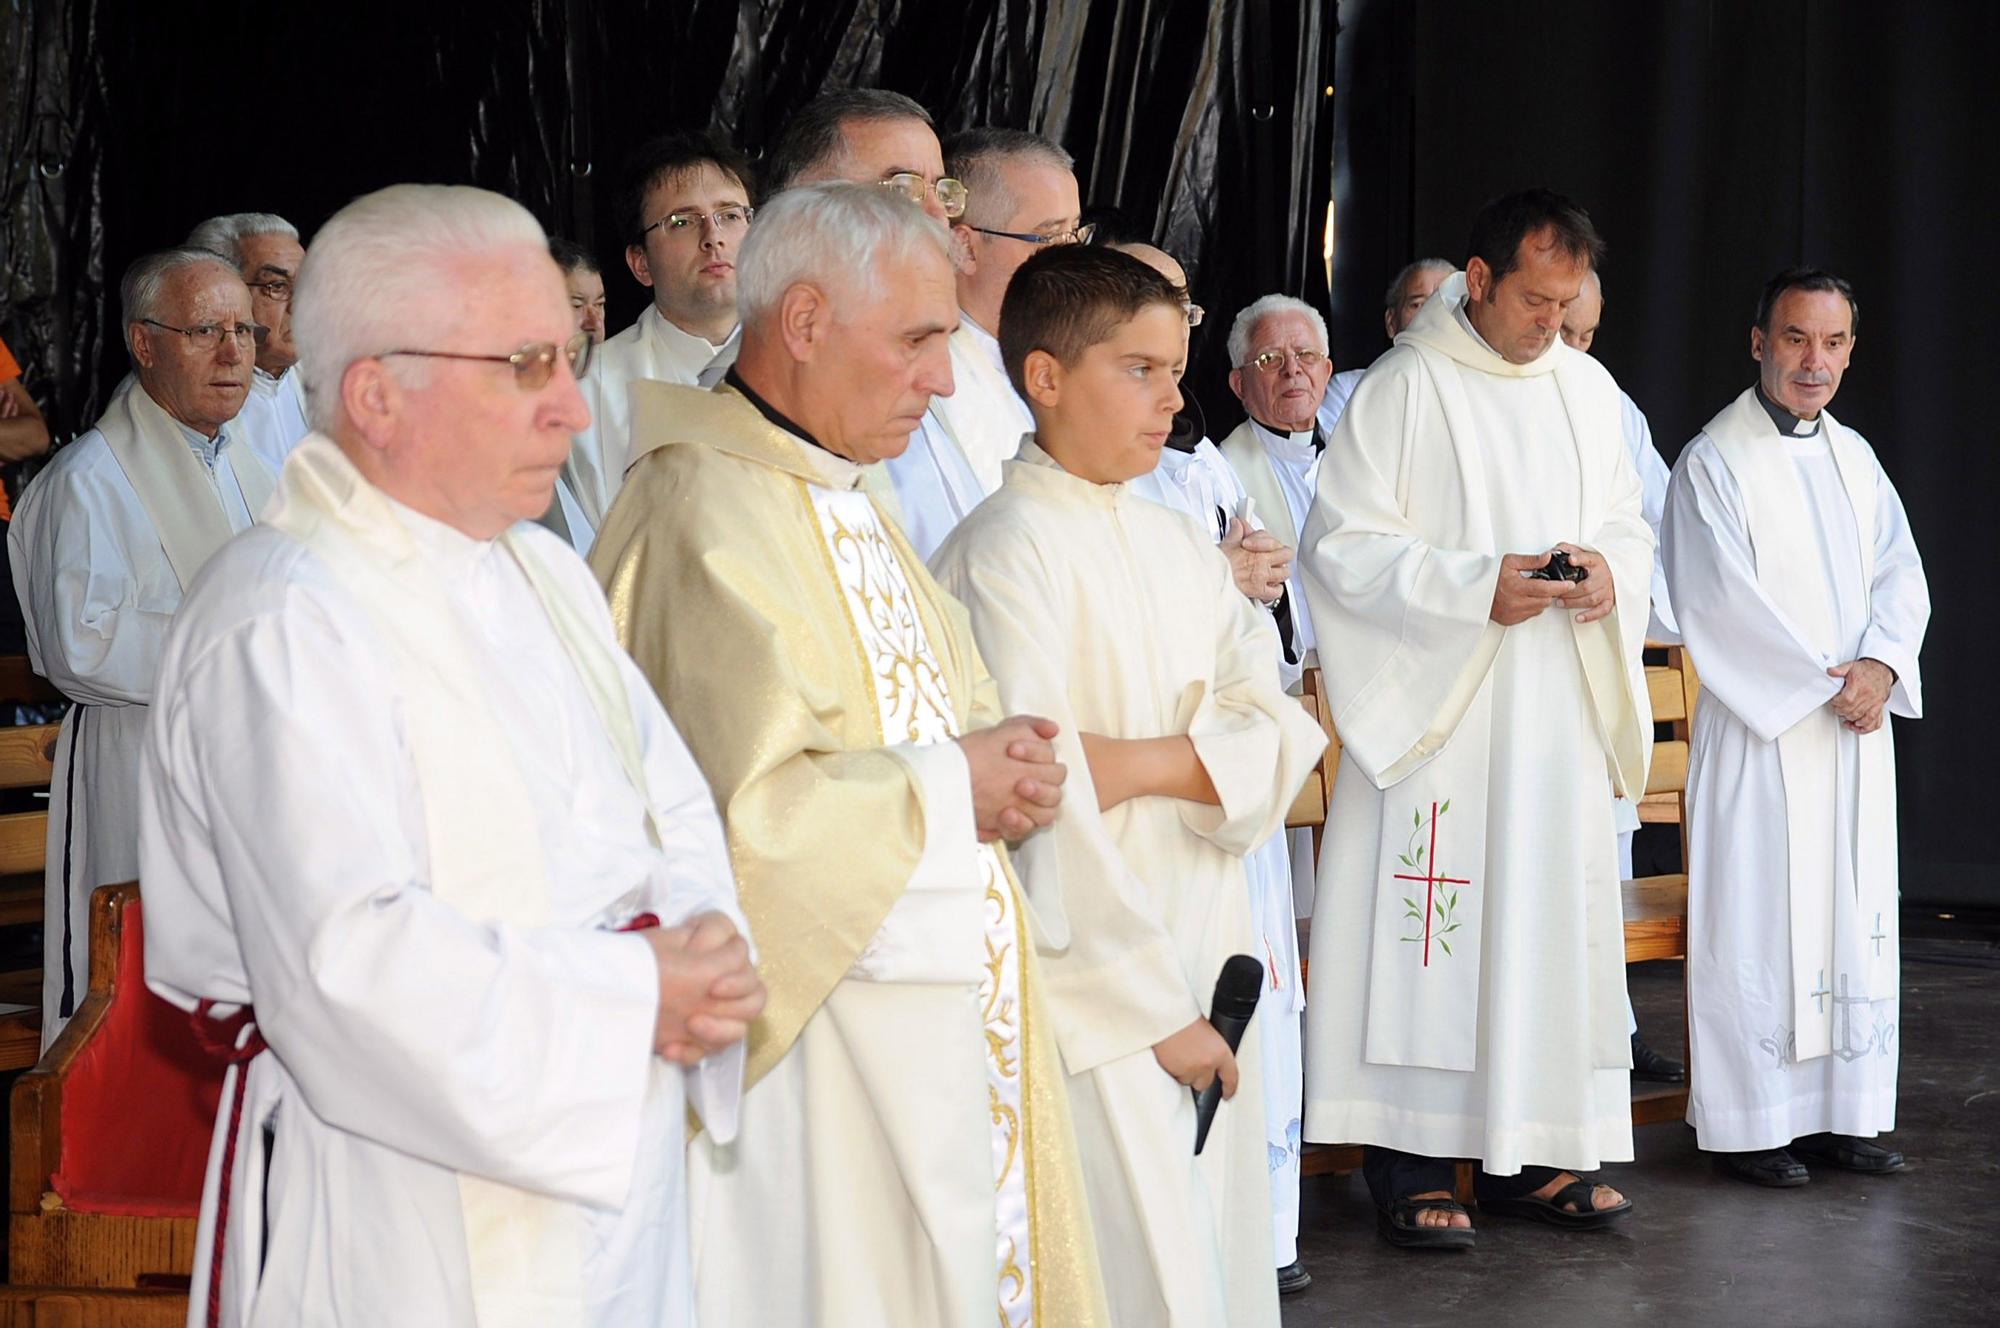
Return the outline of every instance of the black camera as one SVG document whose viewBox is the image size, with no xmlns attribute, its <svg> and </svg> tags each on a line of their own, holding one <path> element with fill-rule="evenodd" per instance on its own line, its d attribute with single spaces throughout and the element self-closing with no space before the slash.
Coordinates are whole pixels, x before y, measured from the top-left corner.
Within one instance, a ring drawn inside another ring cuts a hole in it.
<svg viewBox="0 0 2000 1328">
<path fill-rule="evenodd" d="M 1551 552 L 1546 566 L 1526 572 L 1528 578 L 1577 583 L 1584 581 L 1588 574 L 1585 569 L 1572 563 L 1565 550 L 1556 549 Z"/>
</svg>

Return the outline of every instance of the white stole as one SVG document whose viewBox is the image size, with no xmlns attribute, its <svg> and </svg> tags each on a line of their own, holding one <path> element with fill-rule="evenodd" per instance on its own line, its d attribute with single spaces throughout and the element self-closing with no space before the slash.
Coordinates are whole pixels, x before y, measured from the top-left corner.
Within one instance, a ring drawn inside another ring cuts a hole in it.
<svg viewBox="0 0 2000 1328">
<path fill-rule="evenodd" d="M 308 545 L 367 611 L 388 645 L 393 669 L 410 702 L 405 710 L 424 813 L 432 894 L 469 917 L 521 927 L 547 924 L 549 882 L 529 793 L 438 575 L 424 561 L 384 495 L 367 482 L 331 439 L 314 432 L 289 457 L 270 523 Z M 462 1173 L 458 1177 L 472 1300 L 480 1327 L 578 1325 L 584 1321 L 585 1218 L 571 1203 Z M 637 733 L 614 659 L 516 531 L 499 538 L 520 566 L 569 656 L 627 774 L 651 811 Z"/>
<path fill-rule="evenodd" d="M 1489 675 L 1506 630 L 1489 620 L 1463 669 L 1417 742 L 1399 755 L 1379 751 L 1362 766 L 1385 795 L 1370 964 L 1365 1056 L 1369 1063 L 1470 1071 L 1476 1066 L 1485 883 L 1472 877 L 1486 862 L 1486 793 L 1492 736 Z M 1444 476 L 1420 477 L 1407 464 L 1397 478 L 1403 518 L 1435 545 L 1475 551 L 1496 551 L 1479 437 L 1457 363 L 1422 341 L 1407 340 L 1434 384 L 1455 471 Z M 1568 615 L 1616 792 L 1635 799 L 1644 793 L 1651 741 L 1632 703 L 1632 672 L 1621 645 L 1621 616 L 1616 612 L 1594 623 L 1580 624 Z M 1589 401 L 1598 381 L 1557 360 L 1551 374 L 1575 439 L 1581 439 L 1580 408 L 1593 407 L 1594 416 L 1616 418 L 1616 400 Z M 1589 1016 L 1597 1064 L 1609 1067 L 1628 1063 L 1623 1020 L 1607 1001 Z M 1603 470 L 1612 452 L 1578 447 L 1583 495 L 1602 494 L 1610 484 Z M 1345 735 L 1353 712 L 1369 705 L 1370 685 L 1337 717 Z M 1430 394 L 1418 392 L 1407 420 L 1414 436 Z M 1590 909 L 1618 908 L 1616 899 L 1592 899 Z M 1379 687 L 1394 687 L 1393 678 L 1377 677 Z"/>
<path fill-rule="evenodd" d="M 1798 1061 L 1830 1054 L 1835 1007 L 1826 1001 L 1826 978 L 1839 971 L 1835 943 L 1836 815 L 1841 722 L 1828 706 L 1818 707 L 1777 738 L 1786 795 L 1791 981 Z M 1818 542 L 1795 461 L 1751 388 L 1705 426 L 1742 496 L 1760 589 L 1789 619 L 1804 641 L 1831 660 L 1844 653 Z M 1886 726 L 1858 738 L 1855 883 L 1859 892 L 1880 891 L 1880 897 L 1856 901 L 1856 917 L 1893 912 L 1896 906 L 1895 783 L 1891 739 Z M 1822 426 L 1856 522 L 1863 596 L 1870 594 L 1874 577 L 1877 493 L 1876 470 L 1870 449 L 1823 410 Z M 1866 967 L 1866 995 L 1873 1000 L 1886 999 L 1889 958 L 1864 945 L 1856 947 Z M 1766 888 L 1767 882 L 1741 882 L 1742 888 Z"/>
<path fill-rule="evenodd" d="M 214 477 L 192 452 L 175 421 L 136 382 L 107 411 L 97 426 L 147 514 L 184 593 L 207 560 L 234 534 L 222 507 Z M 253 519 L 258 518 L 272 497 L 273 481 L 270 471 L 248 446 L 233 446 L 229 464 Z"/>
<path fill-rule="evenodd" d="M 1280 542 L 1296 550 L 1299 545 L 1299 532 L 1274 465 L 1253 423 L 1247 419 L 1218 445 L 1253 504 L 1253 509 L 1265 528 Z"/>
</svg>

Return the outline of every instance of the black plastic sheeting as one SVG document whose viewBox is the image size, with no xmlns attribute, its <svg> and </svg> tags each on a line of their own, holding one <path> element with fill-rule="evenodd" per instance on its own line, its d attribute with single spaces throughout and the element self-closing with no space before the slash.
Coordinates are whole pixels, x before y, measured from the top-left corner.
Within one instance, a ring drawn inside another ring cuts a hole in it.
<svg viewBox="0 0 2000 1328">
<path fill-rule="evenodd" d="M 586 240 L 605 264 L 615 328 L 638 314 L 642 290 L 625 276 L 611 214 L 618 162 L 631 146 L 659 130 L 716 128 L 760 154 L 796 107 L 831 86 L 883 86 L 914 96 L 946 130 L 980 124 L 1031 127 L 1073 152 L 1087 205 L 1112 206 L 1186 263 L 1211 318 L 1198 333 L 1189 382 L 1219 428 L 1234 424 L 1223 345 L 1232 312 L 1264 292 L 1284 289 L 1324 306 L 1327 285 L 1320 252 L 1331 166 L 1333 6 L 1329 0 L 695 0 L 606 4 L 553 0 L 477 5 L 135 5 L 104 0 L 8 0 L 0 25 L 0 327 L 61 439 L 87 426 L 125 366 L 116 313 L 116 276 L 135 254 L 180 240 L 197 220 L 223 211 L 273 210 L 310 229 L 355 194 L 399 180 L 475 183 L 516 196 L 556 231 Z"/>
</svg>

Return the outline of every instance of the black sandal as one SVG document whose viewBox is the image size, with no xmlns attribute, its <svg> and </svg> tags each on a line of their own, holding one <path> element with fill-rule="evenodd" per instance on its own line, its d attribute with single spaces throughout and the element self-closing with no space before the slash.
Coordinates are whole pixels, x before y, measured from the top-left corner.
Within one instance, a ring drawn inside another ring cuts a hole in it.
<svg viewBox="0 0 2000 1328">
<path fill-rule="evenodd" d="M 1632 1210 L 1631 1201 L 1623 1199 L 1616 1205 L 1600 1209 L 1593 1206 L 1595 1182 L 1579 1179 L 1564 1186 L 1549 1198 L 1537 1198 L 1532 1195 L 1480 1201 L 1481 1212 L 1529 1219 L 1571 1229 L 1598 1229 Z M 1568 1209 L 1565 1204 L 1575 1204 L 1575 1210 Z"/>
<path fill-rule="evenodd" d="M 1405 1196 L 1395 1199 L 1387 1209 L 1378 1209 L 1378 1231 L 1387 1242 L 1396 1247 L 1413 1249 L 1452 1250 L 1471 1249 L 1476 1241 L 1476 1231 L 1469 1227 L 1424 1227 L 1416 1224 L 1416 1214 L 1427 1209 L 1457 1215 L 1467 1215 L 1465 1207 L 1450 1199 L 1419 1199 Z"/>
</svg>

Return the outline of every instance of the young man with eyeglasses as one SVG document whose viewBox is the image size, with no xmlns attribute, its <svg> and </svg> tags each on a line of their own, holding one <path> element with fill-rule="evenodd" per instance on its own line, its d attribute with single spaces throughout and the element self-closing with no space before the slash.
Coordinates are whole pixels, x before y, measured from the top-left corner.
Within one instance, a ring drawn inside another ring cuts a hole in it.
<svg viewBox="0 0 2000 1328">
<path fill-rule="evenodd" d="M 651 291 L 651 301 L 633 325 L 603 341 L 581 386 L 593 420 L 576 438 L 564 477 L 591 528 L 598 527 L 623 481 L 630 443 L 629 387 L 642 379 L 708 387 L 719 380 L 735 358 L 737 345 L 736 252 L 752 221 L 752 177 L 746 158 L 724 143 L 700 135 L 670 134 L 648 141 L 629 161 L 619 201 L 620 224 L 626 234 L 625 261 L 634 278 Z M 587 553 L 590 540 L 573 530 L 573 544 Z"/>
<path fill-rule="evenodd" d="M 308 431 L 300 376 L 292 372 L 298 358 L 291 332 L 291 289 L 304 252 L 296 226 L 274 213 L 222 214 L 199 223 L 189 234 L 187 245 L 217 252 L 234 264 L 250 292 L 252 320 L 268 330 L 257 345 L 250 395 L 238 423 L 245 442 L 275 471 L 281 468 L 286 456 Z"/>
<path fill-rule="evenodd" d="M 27 487 L 8 535 L 14 587 L 23 607 L 32 666 L 75 703 L 61 725 L 50 804 L 43 1001 L 46 1048 L 83 999 L 88 979 L 88 904 L 94 888 L 138 876 L 137 772 L 164 634 L 196 573 L 233 532 L 248 528 L 273 492 L 274 471 L 245 445 L 240 424 L 262 327 L 252 320 L 250 292 L 230 262 L 205 249 L 180 247 L 140 257 L 120 283 L 125 335 L 136 378 L 85 435 L 62 448 Z"/>
</svg>

